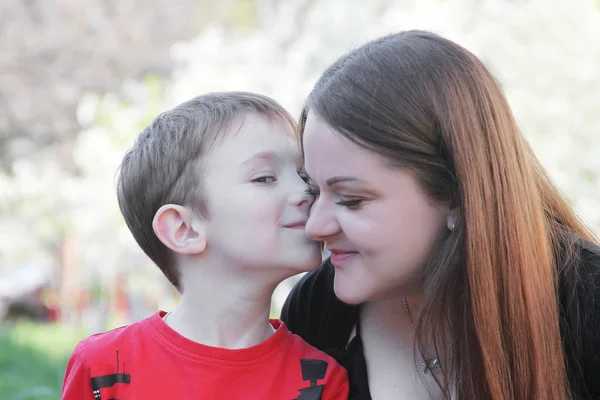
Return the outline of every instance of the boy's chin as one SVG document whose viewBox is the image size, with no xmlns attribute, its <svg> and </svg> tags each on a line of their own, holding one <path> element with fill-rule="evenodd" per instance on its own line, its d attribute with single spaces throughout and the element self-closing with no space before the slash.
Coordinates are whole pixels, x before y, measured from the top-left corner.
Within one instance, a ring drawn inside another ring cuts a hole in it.
<svg viewBox="0 0 600 400">
<path fill-rule="evenodd" d="M 298 273 L 309 272 L 316 270 L 321 265 L 322 261 L 322 253 L 317 249 L 307 254 L 299 255 L 290 260 L 289 267 Z"/>
</svg>

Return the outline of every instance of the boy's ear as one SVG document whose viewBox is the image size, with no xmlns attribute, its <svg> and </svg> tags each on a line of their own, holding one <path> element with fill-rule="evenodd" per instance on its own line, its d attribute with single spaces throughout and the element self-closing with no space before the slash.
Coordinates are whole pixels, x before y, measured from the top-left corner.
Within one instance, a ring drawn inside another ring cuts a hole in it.
<svg viewBox="0 0 600 400">
<path fill-rule="evenodd" d="M 197 217 L 193 211 L 186 207 L 172 204 L 168 204 L 162 206 L 156 213 L 153 220 L 153 229 L 157 237 L 163 244 L 176 253 L 190 255 L 202 253 L 206 248 L 206 233 L 202 221 Z"/>
</svg>

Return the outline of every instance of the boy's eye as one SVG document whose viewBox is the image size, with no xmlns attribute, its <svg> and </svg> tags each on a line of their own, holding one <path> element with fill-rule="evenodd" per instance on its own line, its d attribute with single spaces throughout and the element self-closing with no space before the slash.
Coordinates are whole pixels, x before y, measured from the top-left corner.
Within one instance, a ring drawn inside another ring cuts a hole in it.
<svg viewBox="0 0 600 400">
<path fill-rule="evenodd" d="M 276 178 L 273 176 L 261 176 L 263 177 L 259 177 L 252 180 L 253 183 L 260 183 L 265 184 L 272 183 L 276 181 Z"/>
</svg>

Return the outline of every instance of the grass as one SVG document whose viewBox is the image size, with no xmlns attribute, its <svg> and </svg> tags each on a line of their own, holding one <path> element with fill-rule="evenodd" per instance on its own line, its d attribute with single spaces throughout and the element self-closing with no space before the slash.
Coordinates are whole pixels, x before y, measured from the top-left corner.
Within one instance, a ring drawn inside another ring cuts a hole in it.
<svg viewBox="0 0 600 400">
<path fill-rule="evenodd" d="M 62 381 L 68 357 L 81 336 L 81 332 L 56 324 L 47 324 L 43 325 L 22 321 L 11 327 L 0 327 L 0 399 L 7 400 L 51 400 L 60 399 L 61 393 Z"/>
</svg>

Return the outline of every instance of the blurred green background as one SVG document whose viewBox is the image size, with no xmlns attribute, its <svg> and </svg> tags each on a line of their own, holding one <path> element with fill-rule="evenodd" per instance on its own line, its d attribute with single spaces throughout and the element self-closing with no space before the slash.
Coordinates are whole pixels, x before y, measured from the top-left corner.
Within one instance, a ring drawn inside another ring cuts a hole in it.
<svg viewBox="0 0 600 400">
<path fill-rule="evenodd" d="M 25 320 L 9 328 L 5 327 L 0 330 L 0 399 L 59 399 L 61 384 L 68 356 L 81 335 L 80 331 L 57 323 L 41 325 Z"/>
<path fill-rule="evenodd" d="M 91 334 L 142 319 L 159 309 L 172 309 L 178 295 L 136 245 L 118 212 L 113 179 L 121 158 L 141 129 L 159 112 L 205 91 L 244 90 L 261 92 L 276 98 L 296 116 L 318 75 L 341 54 L 371 38 L 394 31 L 415 28 L 433 30 L 463 44 L 483 60 L 502 83 L 523 132 L 558 186 L 562 189 L 578 213 L 596 232 L 600 232 L 600 67 L 600 2 L 596 0 L 561 1 L 521 0 L 224 0 L 217 3 L 206 0 L 153 0 L 151 8 L 146 1 L 71 0 L 5 0 L 0 11 L 0 399 L 58 399 L 67 357 L 78 341 Z M 280 285 L 273 299 L 273 317 L 277 315 L 294 278 Z"/>
</svg>

